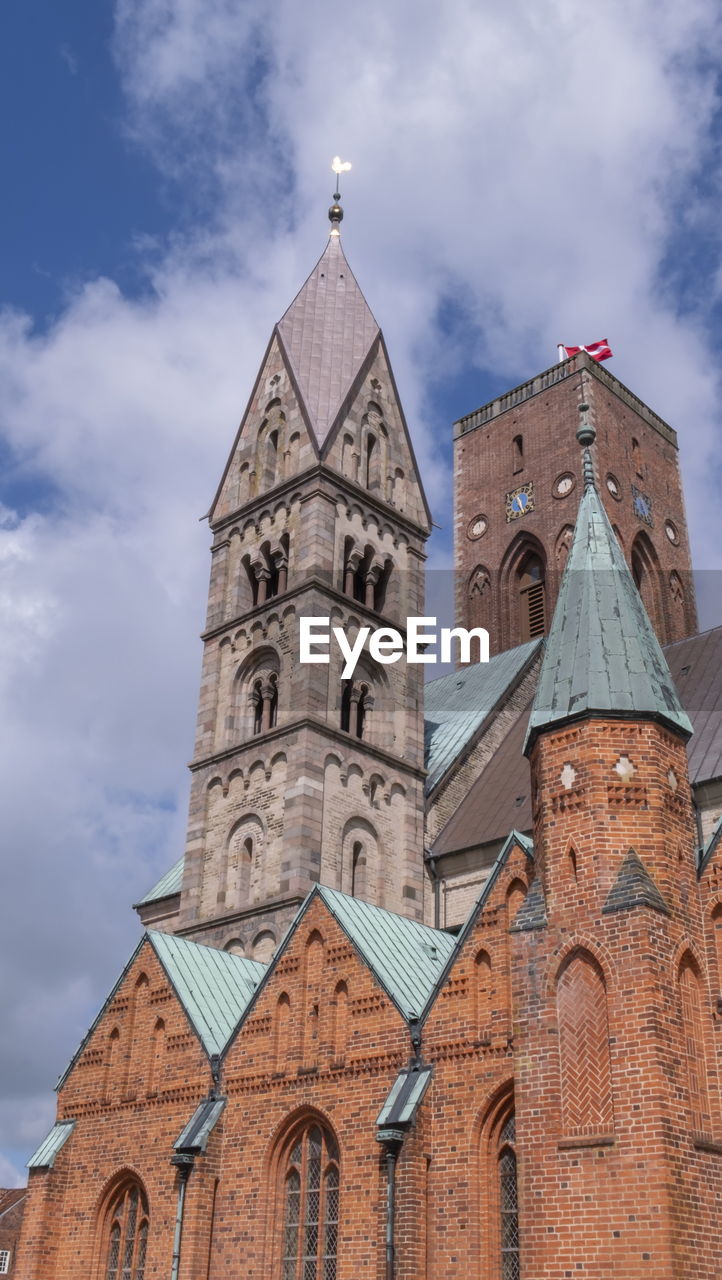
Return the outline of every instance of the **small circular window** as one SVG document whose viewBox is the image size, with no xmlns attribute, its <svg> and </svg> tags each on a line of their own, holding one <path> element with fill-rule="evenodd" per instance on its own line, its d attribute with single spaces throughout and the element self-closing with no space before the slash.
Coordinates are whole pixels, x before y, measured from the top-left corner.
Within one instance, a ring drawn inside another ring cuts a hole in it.
<svg viewBox="0 0 722 1280">
<path fill-rule="evenodd" d="M 559 475 L 553 484 L 553 493 L 556 498 L 565 498 L 573 491 L 576 482 L 573 474 L 569 472 Z"/>
<path fill-rule="evenodd" d="M 606 480 L 606 484 L 609 492 L 615 500 L 620 501 L 621 499 L 621 487 L 617 478 L 612 473 L 608 473 Z"/>
<path fill-rule="evenodd" d="M 665 521 L 665 533 L 671 543 L 675 546 L 679 544 L 679 534 L 675 524 L 670 520 Z"/>
<path fill-rule="evenodd" d="M 481 538 L 487 530 L 488 526 L 488 521 L 485 515 L 480 514 L 473 518 L 468 527 L 468 537 L 473 540 Z"/>
</svg>

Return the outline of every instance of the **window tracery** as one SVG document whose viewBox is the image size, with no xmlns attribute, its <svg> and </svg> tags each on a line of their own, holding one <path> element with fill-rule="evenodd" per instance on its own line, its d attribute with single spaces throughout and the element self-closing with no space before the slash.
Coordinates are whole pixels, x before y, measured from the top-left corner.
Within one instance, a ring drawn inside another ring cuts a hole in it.
<svg viewBox="0 0 722 1280">
<path fill-rule="evenodd" d="M 283 1177 L 284 1217 L 281 1280 L 336 1280 L 339 1209 L 339 1157 L 337 1145 L 332 1135 L 313 1120 L 296 1137 L 286 1159 Z"/>
<path fill-rule="evenodd" d="M 149 1219 L 147 1199 L 137 1182 L 131 1181 L 123 1185 L 111 1204 L 107 1220 L 106 1263 L 103 1280 L 145 1280 Z"/>
</svg>

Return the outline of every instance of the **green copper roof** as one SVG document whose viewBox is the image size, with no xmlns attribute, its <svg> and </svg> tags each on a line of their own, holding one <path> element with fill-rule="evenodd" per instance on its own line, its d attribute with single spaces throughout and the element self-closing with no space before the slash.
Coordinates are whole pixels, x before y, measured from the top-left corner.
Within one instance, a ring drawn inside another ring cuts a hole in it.
<svg viewBox="0 0 722 1280">
<path fill-rule="evenodd" d="M 668 666 L 596 489 L 589 485 L 581 501 L 574 535 L 546 647 L 524 749 L 527 754 L 539 730 L 592 714 L 659 719 L 688 738 L 693 728 L 680 702 Z"/>
<path fill-rule="evenodd" d="M 221 1053 L 268 967 L 262 963 L 158 931 L 149 931 L 147 935 L 208 1055 Z"/>
<path fill-rule="evenodd" d="M 408 1128 L 412 1123 L 433 1076 L 433 1067 L 429 1065 L 414 1065 L 400 1071 L 393 1084 L 376 1121 L 377 1127 Z"/>
<path fill-rule="evenodd" d="M 208 1056 L 222 1052 L 267 969 L 265 964 L 158 931 L 147 931 L 133 952 L 56 1086 L 61 1088 L 123 982 L 128 972 L 144 946 L 151 944 Z"/>
<path fill-rule="evenodd" d="M 182 855 L 178 860 L 156 883 L 135 906 L 140 906 L 181 892 L 184 859 Z"/>
<path fill-rule="evenodd" d="M 429 792 L 443 777 L 508 690 L 519 678 L 538 650 L 542 642 L 536 639 L 491 658 L 488 663 L 476 663 L 429 682 L 425 685 L 425 762 L 428 773 L 426 787 Z"/>
<path fill-rule="evenodd" d="M 396 1005 L 404 1018 L 419 1018 L 455 946 L 456 939 L 449 934 L 319 885 L 316 891 Z"/>
<path fill-rule="evenodd" d="M 41 1144 L 27 1162 L 27 1168 L 52 1168 L 58 1153 L 72 1133 L 76 1120 L 67 1120 L 55 1124 Z"/>
</svg>

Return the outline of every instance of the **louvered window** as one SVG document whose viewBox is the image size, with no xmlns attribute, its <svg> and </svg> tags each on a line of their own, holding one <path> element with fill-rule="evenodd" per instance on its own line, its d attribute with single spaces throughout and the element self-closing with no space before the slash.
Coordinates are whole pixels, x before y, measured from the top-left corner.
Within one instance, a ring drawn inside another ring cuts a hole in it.
<svg viewBox="0 0 722 1280">
<path fill-rule="evenodd" d="M 294 1143 L 286 1162 L 284 1185 L 284 1224 L 281 1280 L 336 1280 L 339 1195 L 338 1151 L 334 1139 L 317 1124 L 311 1124 Z"/>
<path fill-rule="evenodd" d="M 534 556 L 526 559 L 519 575 L 518 583 L 520 606 L 521 640 L 525 641 L 544 635 L 546 630 L 546 611 L 544 570 L 542 562 L 538 557 Z"/>
</svg>

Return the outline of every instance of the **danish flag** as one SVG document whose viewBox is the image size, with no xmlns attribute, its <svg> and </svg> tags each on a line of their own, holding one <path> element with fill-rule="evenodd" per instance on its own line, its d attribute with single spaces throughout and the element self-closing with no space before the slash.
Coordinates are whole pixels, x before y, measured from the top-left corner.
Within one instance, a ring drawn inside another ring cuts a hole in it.
<svg viewBox="0 0 722 1280">
<path fill-rule="evenodd" d="M 565 346 L 562 344 L 558 344 L 559 356 L 560 360 L 576 355 L 579 351 L 584 351 L 597 361 L 602 361 L 612 357 L 613 353 L 606 338 L 585 346 Z"/>
</svg>

